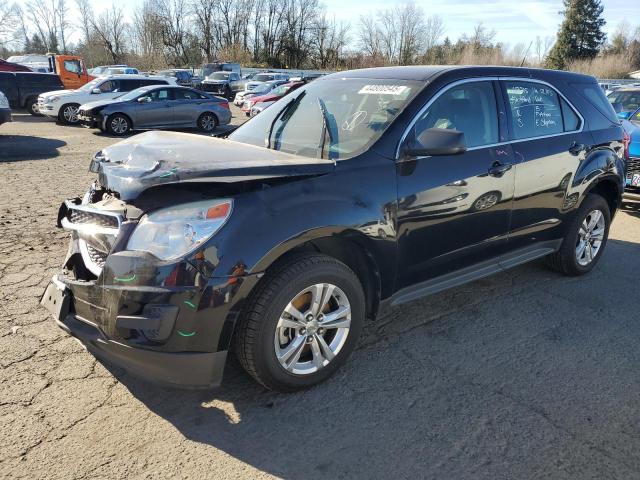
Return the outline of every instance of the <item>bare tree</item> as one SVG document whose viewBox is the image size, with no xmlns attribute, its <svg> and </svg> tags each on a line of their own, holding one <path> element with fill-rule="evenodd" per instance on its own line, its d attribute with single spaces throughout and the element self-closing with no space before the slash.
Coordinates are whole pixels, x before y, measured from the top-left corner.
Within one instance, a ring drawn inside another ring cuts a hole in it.
<svg viewBox="0 0 640 480">
<path fill-rule="evenodd" d="M 426 51 L 428 51 L 435 47 L 439 42 L 445 31 L 444 24 L 442 17 L 434 15 L 427 18 L 424 23 L 424 28 L 423 32 L 424 38 L 424 47 Z"/>
<path fill-rule="evenodd" d="M 534 49 L 537 60 L 539 64 L 543 64 L 545 59 L 553 44 L 556 39 L 552 36 L 547 36 L 543 38 L 537 35 L 534 45 Z"/>
<path fill-rule="evenodd" d="M 103 46 L 110 56 L 113 63 L 116 64 L 124 56 L 128 25 L 125 20 L 123 9 L 118 7 L 113 3 L 111 8 L 103 12 L 96 20 L 92 20 L 92 27 Z"/>
<path fill-rule="evenodd" d="M 311 62 L 315 68 L 324 69 L 338 67 L 342 55 L 342 51 L 345 47 L 348 41 L 348 37 L 349 25 L 344 23 L 337 23 L 335 19 L 328 19 L 326 11 L 323 11 L 316 19 L 311 29 L 310 41 L 313 51 L 311 57 Z"/>
<path fill-rule="evenodd" d="M 18 30 L 21 24 L 21 9 L 14 3 L 0 3 L 0 47 L 14 40 L 18 33 Z"/>
<path fill-rule="evenodd" d="M 79 14 L 79 20 L 77 25 L 83 33 L 83 40 L 85 44 L 89 44 L 91 36 L 91 26 L 94 22 L 94 15 L 93 10 L 91 6 L 90 0 L 76 0 L 76 7 Z"/>
<path fill-rule="evenodd" d="M 54 22 L 57 23 L 57 29 L 61 46 L 64 53 L 67 53 L 67 33 L 70 26 L 68 18 L 67 19 L 68 5 L 65 0 L 52 0 L 52 6 L 54 13 Z"/>
<path fill-rule="evenodd" d="M 193 12 L 195 17 L 196 35 L 200 47 L 203 53 L 205 60 L 210 61 L 214 60 L 215 47 L 213 38 L 216 27 L 216 20 L 215 16 L 219 0 L 193 0 Z"/>
<path fill-rule="evenodd" d="M 45 0 L 29 0 L 26 4 L 26 9 L 31 24 L 34 25 L 41 39 L 48 51 L 54 52 L 58 50 L 58 26 L 56 10 L 56 4 L 55 0 L 48 2 Z"/>
</svg>

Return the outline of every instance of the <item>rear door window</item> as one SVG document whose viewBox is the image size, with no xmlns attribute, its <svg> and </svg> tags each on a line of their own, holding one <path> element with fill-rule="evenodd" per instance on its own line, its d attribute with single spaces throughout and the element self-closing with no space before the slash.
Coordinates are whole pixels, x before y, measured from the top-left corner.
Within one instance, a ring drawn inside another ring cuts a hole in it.
<svg viewBox="0 0 640 480">
<path fill-rule="evenodd" d="M 98 87 L 103 93 L 108 93 L 115 92 L 119 91 L 119 83 L 121 83 L 117 80 L 108 80 L 104 82 Z"/>
<path fill-rule="evenodd" d="M 546 85 L 535 82 L 517 81 L 502 81 L 502 85 L 506 95 L 510 113 L 512 136 L 517 140 L 547 136 L 564 132 L 564 125 L 563 114 L 560 104 L 560 98 L 554 89 Z"/>
<path fill-rule="evenodd" d="M 136 89 L 142 86 L 139 80 L 121 79 L 119 81 L 119 87 L 118 91 L 121 92 L 128 92 Z"/>
</svg>

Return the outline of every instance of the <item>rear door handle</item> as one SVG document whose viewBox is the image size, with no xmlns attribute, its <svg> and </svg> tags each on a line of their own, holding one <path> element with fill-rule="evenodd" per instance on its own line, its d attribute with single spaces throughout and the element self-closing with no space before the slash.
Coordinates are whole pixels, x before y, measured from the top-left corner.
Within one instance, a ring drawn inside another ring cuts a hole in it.
<svg viewBox="0 0 640 480">
<path fill-rule="evenodd" d="M 489 168 L 488 172 L 490 176 L 497 177 L 502 177 L 504 174 L 506 172 L 512 168 L 512 164 L 510 163 L 502 163 L 496 162 Z"/>
</svg>

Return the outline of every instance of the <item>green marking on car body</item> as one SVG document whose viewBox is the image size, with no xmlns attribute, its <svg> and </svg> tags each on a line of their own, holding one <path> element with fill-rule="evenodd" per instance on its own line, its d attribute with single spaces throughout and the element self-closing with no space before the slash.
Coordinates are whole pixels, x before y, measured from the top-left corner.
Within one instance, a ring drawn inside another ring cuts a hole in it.
<svg viewBox="0 0 640 480">
<path fill-rule="evenodd" d="M 173 168 L 166 172 L 160 175 L 159 178 L 163 178 L 168 177 L 176 173 L 177 171 L 177 167 L 173 167 Z"/>
<path fill-rule="evenodd" d="M 123 277 L 122 278 L 114 277 L 114 281 L 123 282 L 130 282 L 134 280 L 135 280 L 136 276 L 135 272 L 134 274 L 127 278 Z"/>
<path fill-rule="evenodd" d="M 196 333 L 195 331 L 191 332 L 184 332 L 180 330 L 178 330 L 177 333 L 182 336 L 185 337 L 190 337 L 195 335 Z"/>
<path fill-rule="evenodd" d="M 194 303 L 188 300 L 185 300 L 184 303 L 190 307 L 194 309 L 198 308 L 197 307 Z"/>
</svg>

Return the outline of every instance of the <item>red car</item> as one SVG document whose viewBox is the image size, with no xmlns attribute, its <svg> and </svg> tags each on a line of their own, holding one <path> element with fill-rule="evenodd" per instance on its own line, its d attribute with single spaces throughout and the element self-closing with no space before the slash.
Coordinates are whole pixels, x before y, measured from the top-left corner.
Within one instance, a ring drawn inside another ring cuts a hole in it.
<svg viewBox="0 0 640 480">
<path fill-rule="evenodd" d="M 0 71 L 21 72 L 30 72 L 31 70 L 27 67 L 19 64 L 8 62 L 2 59 L 0 59 Z"/>
<path fill-rule="evenodd" d="M 276 101 L 290 92 L 300 87 L 306 83 L 302 81 L 294 81 L 279 86 L 272 90 L 266 94 L 249 98 L 245 100 L 241 108 L 248 117 L 250 114 L 251 108 L 257 104 L 263 102 L 272 102 Z"/>
</svg>

